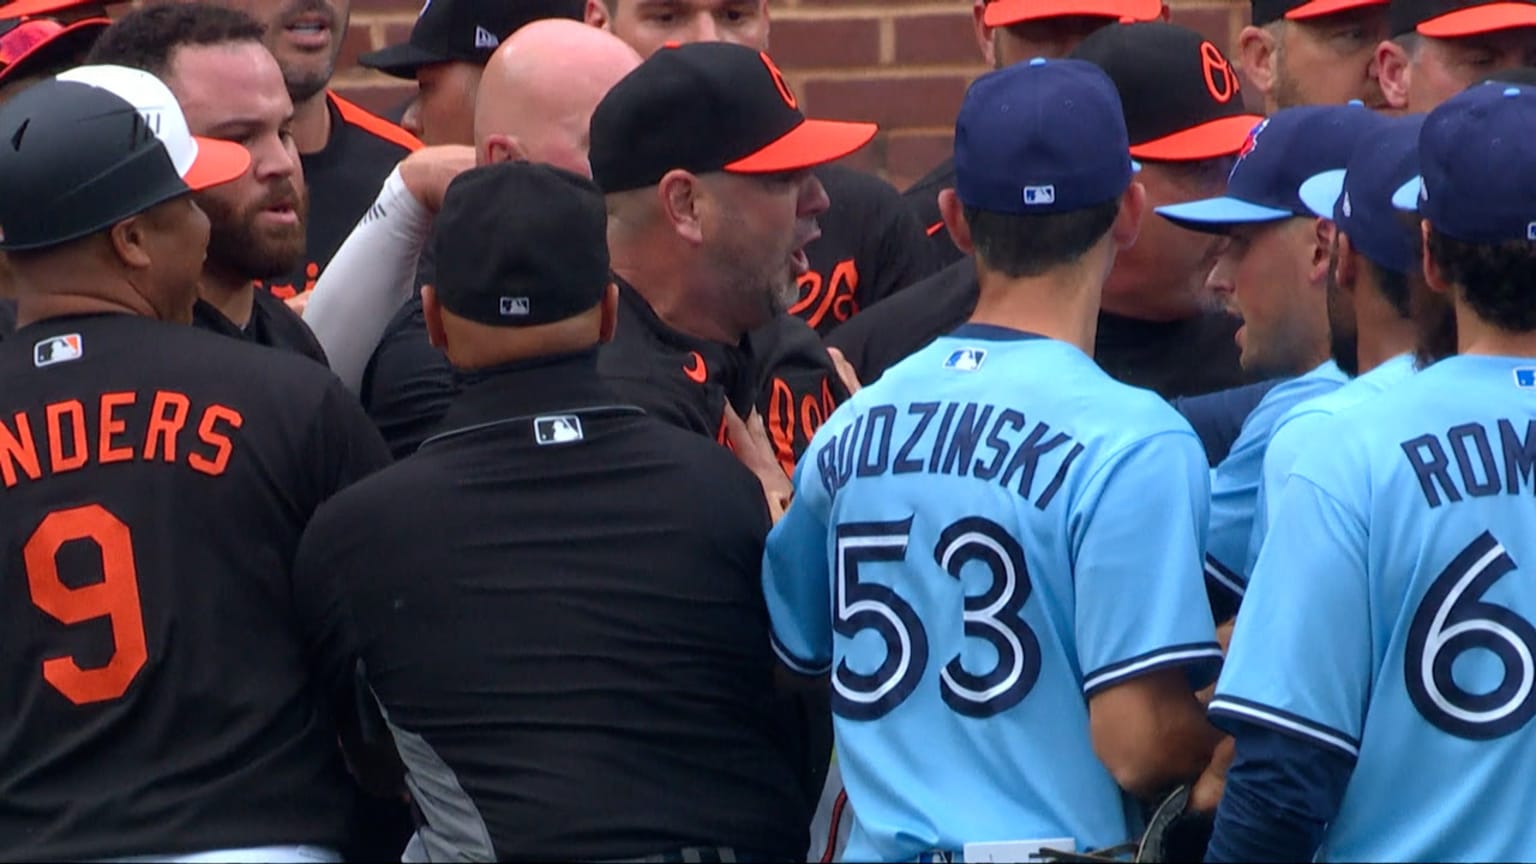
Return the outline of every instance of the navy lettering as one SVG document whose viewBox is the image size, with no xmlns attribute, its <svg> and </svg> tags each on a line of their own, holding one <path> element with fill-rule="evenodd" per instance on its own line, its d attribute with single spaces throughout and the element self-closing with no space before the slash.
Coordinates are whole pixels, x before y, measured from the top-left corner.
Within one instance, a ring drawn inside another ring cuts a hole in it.
<svg viewBox="0 0 1536 864">
<path fill-rule="evenodd" d="M 1469 423 L 1453 427 L 1448 431 L 1447 436 L 1457 461 L 1466 491 L 1474 497 L 1485 497 L 1499 493 L 1500 487 L 1497 470 L 1486 431 L 1480 424 Z M 1467 447 L 1469 439 L 1475 447 L 1481 466 L 1474 465 Z M 1480 478 L 1478 469 L 1482 469 Z"/>
<path fill-rule="evenodd" d="M 1036 503 L 1037 509 L 1044 511 L 1051 502 L 1063 484 L 1068 470 L 1077 457 L 1083 452 L 1084 446 L 1079 443 L 1074 443 L 1072 448 L 1067 454 L 1054 476 Z"/>
<path fill-rule="evenodd" d="M 937 473 L 945 444 L 957 407 L 956 403 L 947 403 L 943 417 L 930 456 L 927 469 L 928 473 Z"/>
<path fill-rule="evenodd" d="M 1012 426 L 1015 431 L 1022 431 L 1026 423 L 1026 416 L 1011 408 L 999 413 L 997 420 L 987 438 L 987 445 L 994 450 L 994 458 L 984 466 L 979 460 L 972 470 L 973 476 L 985 480 L 992 480 L 1000 471 L 1011 450 L 1011 445 L 998 436 L 1005 425 Z"/>
<path fill-rule="evenodd" d="M 1499 425 L 1505 468 L 1505 486 L 1509 494 L 1520 494 L 1524 485 L 1530 484 L 1536 492 L 1536 421 L 1528 421 L 1523 440 L 1519 437 L 1510 421 L 1501 418 Z"/>
<path fill-rule="evenodd" d="M 861 477 L 875 476 L 883 473 L 887 470 L 892 432 L 897 411 L 893 405 L 879 405 L 868 411 L 869 423 L 866 428 L 859 454 L 857 469 L 857 475 Z M 872 445 L 878 440 L 876 456 L 872 462 L 870 456 Z"/>
<path fill-rule="evenodd" d="M 961 413 L 942 465 L 942 473 L 949 474 L 954 473 L 958 463 L 958 476 L 966 476 L 974 456 L 975 451 L 981 439 L 994 408 L 989 405 L 981 409 L 979 418 L 977 417 L 978 407 L 975 403 L 968 403 Z"/>
<path fill-rule="evenodd" d="M 1441 444 L 1435 436 L 1426 434 L 1402 443 L 1401 447 L 1416 474 L 1426 501 L 1431 508 L 1441 506 L 1441 494 L 1436 488 L 1437 481 L 1447 500 L 1453 503 L 1463 500 L 1451 479 L 1448 469 L 1448 459 Z"/>
<path fill-rule="evenodd" d="M 1018 495 L 1029 500 L 1033 480 L 1040 457 L 1069 440 L 1069 436 L 1064 433 L 1058 433 L 1043 444 L 1039 443 L 1049 430 L 1049 426 L 1044 423 L 1037 423 L 1028 436 L 1016 449 L 1000 481 L 1003 486 L 1010 485 L 1015 472 L 1022 471 L 1022 475 L 1018 485 Z"/>
<path fill-rule="evenodd" d="M 920 416 L 919 420 L 906 441 L 898 450 L 892 468 L 892 474 L 914 473 L 923 470 L 923 461 L 907 458 L 912 450 L 919 441 L 939 408 L 939 402 L 913 403 L 908 406 L 908 414 Z"/>
</svg>

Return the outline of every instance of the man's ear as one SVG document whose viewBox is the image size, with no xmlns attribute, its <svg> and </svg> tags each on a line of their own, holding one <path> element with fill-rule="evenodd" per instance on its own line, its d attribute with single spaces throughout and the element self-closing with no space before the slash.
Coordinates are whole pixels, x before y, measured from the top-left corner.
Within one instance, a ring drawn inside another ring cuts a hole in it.
<svg viewBox="0 0 1536 864">
<path fill-rule="evenodd" d="M 1337 225 L 1330 219 L 1317 218 L 1315 221 L 1312 241 L 1313 251 L 1309 279 L 1312 284 L 1320 287 L 1325 285 L 1335 238 L 1337 234 Z"/>
<path fill-rule="evenodd" d="M 115 223 L 109 230 L 109 235 L 112 249 L 123 265 L 131 269 L 140 270 L 150 267 L 152 258 L 145 246 L 149 217 L 144 212 Z"/>
<path fill-rule="evenodd" d="M 587 0 L 584 12 L 584 20 L 588 25 L 611 31 L 611 18 L 606 4 L 607 0 Z"/>
<path fill-rule="evenodd" d="M 1431 232 L 1431 223 L 1422 219 L 1420 224 L 1421 230 L 1422 256 L 1425 282 L 1431 292 L 1442 295 L 1451 296 L 1452 287 L 1448 279 L 1430 253 L 1429 246 L 1429 240 Z"/>
<path fill-rule="evenodd" d="M 616 332 L 618 324 L 617 320 L 618 316 L 619 290 L 616 283 L 610 283 L 601 302 L 599 342 L 603 344 L 611 342 Z"/>
<path fill-rule="evenodd" d="M 447 338 L 442 317 L 442 309 L 435 295 L 435 287 L 429 284 L 422 286 L 421 294 L 424 320 L 430 344 L 446 354 L 447 348 Z"/>
<path fill-rule="evenodd" d="M 1337 254 L 1334 269 L 1334 281 L 1338 291 L 1351 298 L 1351 304 L 1358 294 L 1357 283 L 1360 271 L 1359 262 L 1359 254 L 1346 234 L 1336 231 Z"/>
<path fill-rule="evenodd" d="M 518 138 L 503 134 L 497 133 L 489 135 L 479 145 L 479 163 L 483 165 L 515 161 L 529 161 L 526 151 Z"/>
<path fill-rule="evenodd" d="M 957 248 L 967 255 L 973 254 L 975 250 L 970 228 L 964 214 L 964 207 L 955 190 L 947 187 L 938 193 L 938 203 L 944 225 Z"/>
<path fill-rule="evenodd" d="M 1133 180 L 1122 197 L 1119 210 L 1111 229 L 1117 250 L 1123 251 L 1133 246 L 1138 238 L 1141 225 L 1148 212 L 1146 189 L 1142 183 Z"/>
<path fill-rule="evenodd" d="M 703 180 L 690 172 L 676 169 L 663 176 L 657 187 L 658 201 L 663 217 L 676 233 L 691 244 L 700 245 L 704 242 L 703 233 L 703 212 L 707 204 L 708 193 Z"/>
<path fill-rule="evenodd" d="M 1411 84 L 1411 59 L 1407 50 L 1393 40 L 1384 40 L 1377 47 L 1374 60 L 1374 65 L 1377 71 L 1378 85 L 1388 106 L 1395 110 L 1402 111 L 1407 109 L 1409 89 Z"/>
<path fill-rule="evenodd" d="M 1274 35 L 1266 28 L 1249 25 L 1241 30 L 1238 39 L 1238 61 L 1242 71 L 1264 97 L 1266 109 L 1269 104 L 1278 78 L 1276 41 Z"/>
<path fill-rule="evenodd" d="M 993 29 L 984 23 L 984 18 L 987 0 L 973 0 L 973 27 L 978 47 L 988 68 L 996 69 L 997 63 L 995 42 L 993 38 Z"/>
</svg>

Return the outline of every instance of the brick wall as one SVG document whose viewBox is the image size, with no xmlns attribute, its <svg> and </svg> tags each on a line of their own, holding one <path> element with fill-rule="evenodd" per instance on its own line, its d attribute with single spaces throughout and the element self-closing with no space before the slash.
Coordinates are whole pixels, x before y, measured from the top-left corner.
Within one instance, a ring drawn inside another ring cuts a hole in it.
<svg viewBox="0 0 1536 864">
<path fill-rule="evenodd" d="M 948 154 L 953 120 L 968 81 L 983 69 L 971 26 L 971 0 L 772 0 L 772 52 L 809 113 L 829 118 L 875 120 L 883 127 L 874 143 L 849 161 L 880 173 L 901 188 Z M 412 85 L 354 65 L 358 54 L 405 39 L 420 4 L 417 0 L 353 0 L 351 24 L 335 84 L 343 93 L 376 111 L 386 111 L 410 96 Z M 1172 0 L 1173 20 L 1200 31 L 1225 50 L 1235 44 L 1235 36 L 1247 19 L 1248 3 L 1236 0 Z"/>
</svg>

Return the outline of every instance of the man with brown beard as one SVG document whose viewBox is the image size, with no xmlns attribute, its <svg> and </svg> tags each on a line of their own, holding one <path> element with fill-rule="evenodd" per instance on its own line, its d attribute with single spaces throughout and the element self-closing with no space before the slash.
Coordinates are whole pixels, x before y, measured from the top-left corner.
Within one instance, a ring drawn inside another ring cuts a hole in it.
<svg viewBox="0 0 1536 864">
<path fill-rule="evenodd" d="M 306 250 L 307 197 L 299 157 L 291 131 L 295 111 L 276 60 L 262 43 L 262 27 L 240 11 L 204 4 L 171 4 L 134 11 L 106 31 L 93 50 L 92 61 L 141 68 L 161 78 L 175 95 L 196 135 L 242 143 L 251 154 L 251 169 L 240 180 L 198 195 L 196 201 L 211 219 L 211 235 L 194 323 L 202 328 L 276 348 L 294 351 L 325 364 L 325 354 L 302 319 L 269 292 L 257 289 L 256 282 L 284 274 L 299 264 Z"/>
</svg>

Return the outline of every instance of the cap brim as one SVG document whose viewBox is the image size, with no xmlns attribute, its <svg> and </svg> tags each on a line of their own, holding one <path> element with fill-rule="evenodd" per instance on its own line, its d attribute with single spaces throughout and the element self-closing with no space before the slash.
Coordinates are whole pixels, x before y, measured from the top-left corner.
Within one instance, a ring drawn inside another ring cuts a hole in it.
<svg viewBox="0 0 1536 864">
<path fill-rule="evenodd" d="M 448 58 L 442 57 L 406 42 L 363 54 L 358 57 L 358 64 L 366 67 L 375 69 L 391 76 L 407 79 L 414 79 L 419 68 L 423 66 L 446 62 Z"/>
<path fill-rule="evenodd" d="M 1207 233 L 1223 233 L 1233 225 L 1269 222 L 1292 218 L 1295 214 L 1287 210 L 1267 207 L 1228 197 L 1221 197 L 1155 208 L 1158 214 L 1182 227 Z"/>
<path fill-rule="evenodd" d="M 1283 17 L 1288 20 L 1304 20 L 1336 14 L 1357 9 L 1388 5 L 1389 0 L 1312 0 L 1288 11 Z"/>
<path fill-rule="evenodd" d="M 113 23 L 108 18 L 90 18 L 73 23 L 36 44 L 0 68 L 0 85 L 23 78 L 34 70 L 45 69 L 57 61 L 88 51 L 100 34 Z M 31 22 L 25 22 L 19 26 L 26 27 Z"/>
<path fill-rule="evenodd" d="M 1345 169 L 1334 169 L 1314 175 L 1303 182 L 1298 191 L 1299 198 L 1313 213 L 1321 218 L 1332 220 L 1335 215 L 1335 209 L 1343 190 L 1345 174 Z"/>
<path fill-rule="evenodd" d="M 1517 2 L 1497 2 L 1459 9 L 1427 20 L 1419 24 L 1416 30 L 1422 35 L 1434 38 L 1455 38 L 1521 27 L 1536 26 L 1536 4 Z"/>
<path fill-rule="evenodd" d="M 737 173 L 770 173 L 802 169 L 830 162 L 848 155 L 865 146 L 878 131 L 878 125 L 870 123 L 812 120 L 807 119 L 780 138 L 752 154 L 724 166 L 725 171 Z"/>
<path fill-rule="evenodd" d="M 1407 212 L 1418 212 L 1422 188 L 1422 176 L 1415 176 L 1397 189 L 1392 196 L 1391 202 L 1395 209 Z"/>
<path fill-rule="evenodd" d="M 1216 119 L 1160 138 L 1134 145 L 1129 150 L 1134 157 L 1157 161 L 1189 161 L 1233 155 L 1240 151 L 1254 127 L 1265 118 L 1260 115 L 1243 114 Z"/>
<path fill-rule="evenodd" d="M 251 165 L 250 152 L 242 145 L 232 142 L 194 136 L 197 147 L 197 154 L 191 166 L 183 177 L 183 182 L 194 191 L 200 191 L 233 181 L 244 175 Z"/>
<path fill-rule="evenodd" d="M 127 2 L 127 0 L 17 0 L 17 1 L 0 6 L 0 20 L 4 20 L 50 14 L 95 4 L 110 5 L 121 2 Z"/>
<path fill-rule="evenodd" d="M 983 22 L 990 27 L 1002 27 L 1033 20 L 1072 16 L 1099 17 L 1127 22 L 1155 20 L 1161 16 L 1162 0 L 996 0 L 986 5 Z"/>
</svg>

